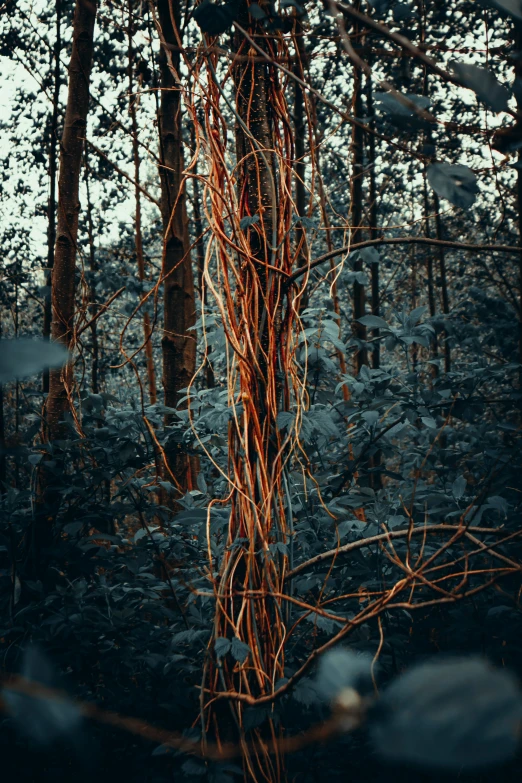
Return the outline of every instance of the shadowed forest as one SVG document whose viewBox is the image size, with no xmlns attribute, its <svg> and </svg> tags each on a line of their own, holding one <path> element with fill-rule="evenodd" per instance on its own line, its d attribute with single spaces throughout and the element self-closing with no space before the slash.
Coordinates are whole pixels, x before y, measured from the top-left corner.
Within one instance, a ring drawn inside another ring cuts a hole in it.
<svg viewBox="0 0 522 783">
<path fill-rule="evenodd" d="M 125 781 L 129 783 L 314 783 L 349 780 L 353 783 L 520 780 L 522 736 L 522 153 L 522 0 L 53 0 L 6 0 L 0 4 L 0 745 L 5 781 Z"/>
</svg>

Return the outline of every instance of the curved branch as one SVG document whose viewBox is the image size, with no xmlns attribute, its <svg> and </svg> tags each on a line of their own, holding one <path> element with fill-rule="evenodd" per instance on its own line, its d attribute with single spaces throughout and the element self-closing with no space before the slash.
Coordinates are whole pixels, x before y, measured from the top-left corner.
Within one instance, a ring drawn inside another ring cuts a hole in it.
<svg viewBox="0 0 522 783">
<path fill-rule="evenodd" d="M 444 247 L 476 252 L 502 252 L 520 255 L 520 248 L 516 246 L 504 245 L 474 244 L 448 240 L 440 240 L 427 237 L 418 236 L 414 237 L 400 237 L 371 239 L 333 250 L 304 266 L 297 269 L 288 279 L 287 284 L 290 284 L 303 275 L 330 259 L 339 255 L 372 246 L 410 244 L 421 244 Z"/>
<path fill-rule="evenodd" d="M 379 534 L 352 542 L 337 548 L 323 552 L 302 563 L 286 574 L 285 581 L 293 578 L 298 574 L 314 565 L 342 554 L 348 553 L 372 544 L 408 536 L 409 535 L 418 535 L 433 532 L 439 533 L 449 531 L 453 532 L 462 530 L 462 534 L 469 533 L 480 533 L 490 535 L 502 535 L 507 533 L 506 529 L 498 528 L 489 528 L 461 525 L 435 524 L 437 525 L 426 526 L 409 529 L 402 529 Z M 516 535 L 522 534 L 520 530 Z"/>
</svg>

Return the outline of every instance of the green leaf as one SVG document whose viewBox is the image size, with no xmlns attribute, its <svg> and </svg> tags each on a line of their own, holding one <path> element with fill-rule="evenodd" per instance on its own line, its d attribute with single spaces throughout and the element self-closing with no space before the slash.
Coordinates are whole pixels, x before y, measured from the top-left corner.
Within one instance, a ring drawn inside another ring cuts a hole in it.
<svg viewBox="0 0 522 783">
<path fill-rule="evenodd" d="M 193 12 L 193 17 L 199 26 L 202 32 L 213 36 L 222 34 L 232 26 L 235 16 L 235 10 L 232 6 L 227 4 L 219 6 L 209 0 L 204 0 Z"/>
<path fill-rule="evenodd" d="M 248 656 L 251 652 L 250 647 L 240 639 L 234 636 L 231 643 L 231 653 L 235 660 L 242 664 L 245 662 Z"/>
<path fill-rule="evenodd" d="M 266 18 L 266 15 L 262 8 L 256 3 L 252 3 L 248 8 L 249 13 L 254 19 L 259 20 Z"/>
<path fill-rule="evenodd" d="M 360 323 L 369 328 L 375 329 L 382 328 L 389 329 L 388 323 L 382 318 L 375 315 L 369 314 L 357 319 Z"/>
<path fill-rule="evenodd" d="M 217 637 L 214 644 L 215 653 L 217 658 L 220 659 L 224 657 L 230 651 L 231 647 L 231 642 L 227 639 L 223 637 Z"/>
<path fill-rule="evenodd" d="M 259 222 L 259 215 L 257 214 L 253 216 L 247 216 L 243 217 L 240 221 L 240 227 L 242 231 L 249 227 Z"/>
<path fill-rule="evenodd" d="M 508 109 L 508 102 L 511 95 L 511 91 L 507 87 L 503 86 L 489 70 L 475 65 L 456 62 L 452 63 L 453 70 L 464 85 L 474 91 L 479 99 L 496 112 L 502 111 Z"/>
<path fill-rule="evenodd" d="M 517 19 L 522 20 L 522 0 L 489 0 L 489 5 L 498 9 L 504 12 Z"/>
<path fill-rule="evenodd" d="M 442 198 L 446 199 L 456 206 L 466 209 L 472 206 L 476 198 L 478 191 L 477 179 L 473 172 L 467 167 L 460 164 L 438 163 L 429 166 L 427 172 L 427 177 L 430 185 L 435 192 Z"/>
<path fill-rule="evenodd" d="M 455 499 L 460 499 L 464 495 L 467 485 L 466 479 L 462 475 L 453 482 L 452 487 L 452 493 Z"/>
</svg>

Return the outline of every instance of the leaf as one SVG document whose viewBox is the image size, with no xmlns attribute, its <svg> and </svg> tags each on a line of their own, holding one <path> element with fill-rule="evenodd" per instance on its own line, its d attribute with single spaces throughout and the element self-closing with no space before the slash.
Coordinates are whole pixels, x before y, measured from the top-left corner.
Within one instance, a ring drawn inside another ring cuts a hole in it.
<svg viewBox="0 0 522 783">
<path fill-rule="evenodd" d="M 368 314 L 356 320 L 366 326 L 374 329 L 381 328 L 389 329 L 388 323 L 382 318 L 376 315 Z"/>
<path fill-rule="evenodd" d="M 251 652 L 250 647 L 240 639 L 234 636 L 231 643 L 231 653 L 235 660 L 242 664 L 245 662 L 248 656 Z"/>
<path fill-rule="evenodd" d="M 23 378 L 37 373 L 48 367 L 56 367 L 65 364 L 68 358 L 68 353 L 62 345 L 45 341 L 41 339 L 35 340 L 28 338 L 21 338 L 17 339 L 0 340 L 0 384 L 16 378 Z"/>
<path fill-rule="evenodd" d="M 421 420 L 424 425 L 430 429 L 437 429 L 437 425 L 435 420 L 432 417 L 428 416 L 423 416 L 425 417 L 421 417 Z"/>
<path fill-rule="evenodd" d="M 515 18 L 522 20 L 522 0 L 489 0 L 489 5 L 498 9 L 510 15 Z"/>
<path fill-rule="evenodd" d="M 364 262 L 370 264 L 374 264 L 379 263 L 380 259 L 380 255 L 377 249 L 373 246 L 369 246 L 356 251 Z"/>
<path fill-rule="evenodd" d="M 266 18 L 266 15 L 262 8 L 256 3 L 252 3 L 248 8 L 249 13 L 254 19 L 259 20 Z"/>
<path fill-rule="evenodd" d="M 404 3 L 398 3 L 393 10 L 393 17 L 395 22 L 400 24 L 406 21 L 408 21 L 417 16 L 416 12 L 414 8 L 408 4 Z"/>
<path fill-rule="evenodd" d="M 202 472 L 199 472 L 197 478 L 197 484 L 198 488 L 203 494 L 207 494 L 208 489 L 204 476 Z"/>
<path fill-rule="evenodd" d="M 242 231 L 249 227 L 259 222 L 259 215 L 257 214 L 253 216 L 247 216 L 243 217 L 240 221 L 240 227 Z"/>
<path fill-rule="evenodd" d="M 224 657 L 230 651 L 231 647 L 231 642 L 227 639 L 223 637 L 217 637 L 214 644 L 215 653 L 217 658 L 220 659 Z"/>
<path fill-rule="evenodd" d="M 452 488 L 452 493 L 454 498 L 458 500 L 464 495 L 467 485 L 466 479 L 462 475 L 453 481 Z"/>
<path fill-rule="evenodd" d="M 371 657 L 366 655 L 360 655 L 348 649 L 339 648 L 327 652 L 320 660 L 317 679 L 317 690 L 323 698 L 329 701 L 335 701 L 344 688 L 352 688 L 358 691 L 363 690 L 371 681 Z"/>
<path fill-rule="evenodd" d="M 193 758 L 188 758 L 183 764 L 181 768 L 187 775 L 192 776 L 201 776 L 207 774 L 207 767 L 205 763 L 201 760 Z"/>
<path fill-rule="evenodd" d="M 430 185 L 439 196 L 446 199 L 456 206 L 465 209 L 471 207 L 475 200 L 478 190 L 477 179 L 473 172 L 467 167 L 460 164 L 437 163 L 429 166 L 427 172 L 428 181 Z"/>
<path fill-rule="evenodd" d="M 389 8 L 391 4 L 391 0 L 367 0 L 368 4 L 379 14 L 384 14 Z"/>
<path fill-rule="evenodd" d="M 518 733 L 522 712 L 522 697 L 514 676 L 505 670 L 494 669 L 480 658 L 459 658 L 421 664 L 395 680 L 385 691 L 376 709 L 374 719 L 370 718 L 370 732 L 376 750 L 385 760 L 413 764 L 417 766 L 460 771 L 504 762 L 516 754 L 518 743 Z"/>
<path fill-rule="evenodd" d="M 392 95 L 384 92 L 375 92 L 375 100 L 380 104 L 383 111 L 395 117 L 401 117 L 405 118 L 412 117 L 415 113 L 414 109 L 403 104 Z M 412 103 L 422 110 L 427 109 L 430 105 L 430 99 L 426 96 L 419 95 L 411 93 L 407 93 L 403 97 L 408 99 Z"/>
<path fill-rule="evenodd" d="M 222 34 L 232 26 L 235 16 L 235 10 L 232 6 L 227 4 L 219 6 L 209 0 L 204 0 L 193 12 L 193 17 L 199 26 L 202 32 L 213 36 Z"/>
<path fill-rule="evenodd" d="M 453 70 L 464 85 L 474 91 L 479 99 L 496 112 L 508 109 L 508 102 L 511 95 L 511 91 L 499 82 L 493 74 L 487 69 L 475 65 L 456 62 L 452 63 Z"/>
</svg>

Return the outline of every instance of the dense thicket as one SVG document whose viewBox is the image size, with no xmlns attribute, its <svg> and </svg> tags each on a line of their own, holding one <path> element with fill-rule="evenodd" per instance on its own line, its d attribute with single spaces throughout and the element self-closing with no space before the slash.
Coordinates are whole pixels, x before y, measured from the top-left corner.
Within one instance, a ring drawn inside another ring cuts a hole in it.
<svg viewBox="0 0 522 783">
<path fill-rule="evenodd" d="M 265 781 L 378 780 L 385 774 L 433 780 L 465 770 L 503 762 L 502 779 L 514 781 L 521 702 L 513 676 L 486 668 L 479 655 L 501 668 L 521 673 L 521 632 L 522 198 L 522 4 L 517 0 L 303 2 L 58 0 L 53 4 L 10 0 L 0 10 L 0 80 L 2 87 L 0 205 L 0 643 L 4 676 L 23 675 L 3 691 L 2 741 L 8 779 L 51 780 L 58 775 L 149 780 Z M 474 654 L 469 663 L 422 664 L 427 657 Z M 63 686 L 81 707 L 56 693 Z"/>
</svg>

